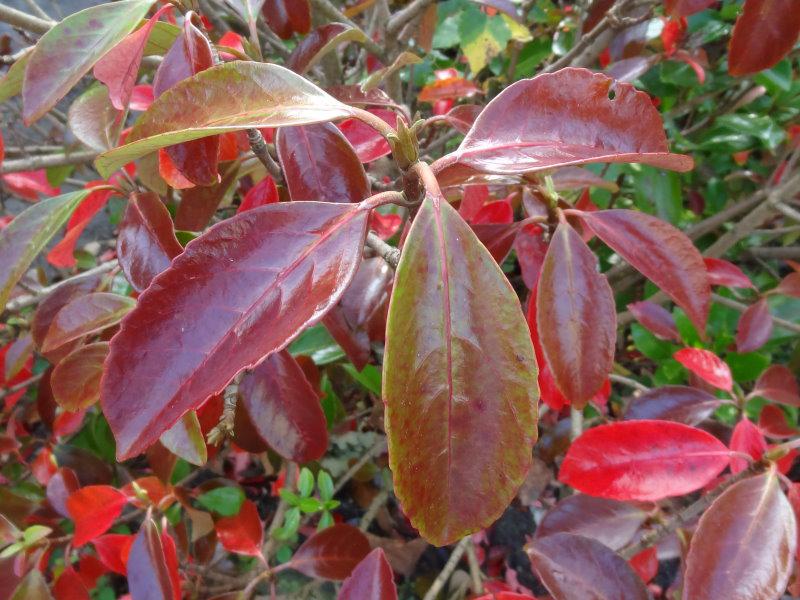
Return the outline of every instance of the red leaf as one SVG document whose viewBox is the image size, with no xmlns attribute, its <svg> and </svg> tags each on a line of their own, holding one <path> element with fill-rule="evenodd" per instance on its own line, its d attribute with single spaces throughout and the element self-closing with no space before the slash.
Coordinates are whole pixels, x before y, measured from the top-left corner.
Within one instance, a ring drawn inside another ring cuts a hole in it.
<svg viewBox="0 0 800 600">
<path fill-rule="evenodd" d="M 161 8 L 141 27 L 129 35 L 101 58 L 95 65 L 93 71 L 94 78 L 108 86 L 110 102 L 118 110 L 125 110 L 128 106 L 138 74 L 144 50 L 149 36 L 155 24 L 164 13 L 173 7 L 168 4 Z"/>
<path fill-rule="evenodd" d="M 780 365 L 773 365 L 764 371 L 760 376 L 753 390 L 748 397 L 756 396 L 760 396 L 779 403 L 792 406 L 800 406 L 800 389 L 793 373 L 786 366 Z"/>
<path fill-rule="evenodd" d="M 163 93 L 181 81 L 213 66 L 214 62 L 211 47 L 205 35 L 191 23 L 191 19 L 185 19 L 181 35 L 175 41 L 159 66 L 153 81 L 154 98 L 159 98 Z M 218 174 L 219 136 L 210 136 L 166 147 L 166 152 L 180 172 L 191 182 L 199 186 L 208 186 L 217 183 L 219 178 Z"/>
<path fill-rule="evenodd" d="M 53 187 L 48 183 L 45 169 L 40 169 L 35 171 L 29 171 L 4 174 L 0 176 L 5 188 L 12 194 L 16 195 L 30 202 L 34 202 L 38 201 L 41 195 L 48 196 L 55 196 L 60 194 L 60 187 Z"/>
<path fill-rule="evenodd" d="M 297 44 L 286 61 L 286 66 L 297 73 L 304 74 L 308 71 L 328 52 L 332 51 L 338 44 L 349 40 L 364 41 L 364 34 L 358 29 L 344 23 L 328 23 L 313 30 Z"/>
<path fill-rule="evenodd" d="M 370 163 L 391 153 L 391 149 L 385 138 L 377 131 L 370 126 L 357 119 L 347 119 L 337 125 L 348 141 L 353 147 L 361 163 Z M 395 127 L 397 123 L 397 117 L 395 111 L 379 108 L 368 110 L 373 114 L 379 117 L 390 126 Z"/>
<path fill-rule="evenodd" d="M 75 522 L 75 531 L 73 539 L 73 546 L 78 547 L 92 540 L 106 532 L 112 525 L 121 512 L 127 502 L 127 497 L 121 492 L 111 486 L 103 485 L 94 485 L 81 488 L 70 495 L 67 501 L 67 508 L 72 518 Z"/>
<path fill-rule="evenodd" d="M 167 185 L 172 188 L 178 190 L 184 190 L 194 188 L 195 184 L 183 175 L 183 174 L 167 152 L 165 148 L 162 148 L 157 151 L 158 163 L 158 173 Z"/>
<path fill-rule="evenodd" d="M 714 258 L 703 258 L 704 262 L 706 266 L 708 274 L 708 278 L 711 285 L 720 285 L 729 287 L 754 288 L 754 285 L 744 272 L 736 265 L 726 260 Z"/>
<path fill-rule="evenodd" d="M 175 236 L 172 220 L 166 207 L 155 192 L 131 193 L 125 214 L 119 228 L 117 243 L 117 253 L 120 264 L 126 277 L 136 291 L 140 292 L 147 288 L 155 277 L 169 266 L 173 258 L 184 250 Z"/>
<path fill-rule="evenodd" d="M 567 533 L 579 535 L 594 539 L 614 550 L 619 550 L 630 541 L 648 517 L 647 512 L 630 504 L 608 499 L 595 497 L 583 494 L 578 494 L 566 498 L 558 502 L 551 510 L 547 512 L 535 532 L 536 539 L 559 533 Z"/>
<path fill-rule="evenodd" d="M 780 407 L 770 404 L 766 404 L 762 409 L 759 418 L 758 426 L 767 436 L 775 438 L 785 438 L 797 436 L 800 432 L 796 427 L 790 426 L 785 413 Z"/>
<path fill-rule="evenodd" d="M 263 525 L 260 519 L 256 505 L 251 500 L 245 500 L 236 516 L 219 518 L 214 525 L 219 541 L 225 549 L 231 552 L 253 556 L 260 556 L 263 539 Z"/>
<path fill-rule="evenodd" d="M 704 349 L 692 348 L 685 348 L 674 353 L 673 357 L 687 369 L 711 385 L 728 392 L 732 392 L 733 379 L 730 370 L 727 364 L 712 352 Z"/>
<path fill-rule="evenodd" d="M 676 326 L 675 321 L 671 313 L 661 306 L 652 302 L 646 301 L 631 303 L 627 307 L 633 315 L 644 327 L 657 336 L 663 339 L 681 342 L 681 337 Z"/>
<path fill-rule="evenodd" d="M 311 12 L 308 0 L 267 0 L 262 9 L 263 14 L 268 26 L 284 40 L 290 39 L 294 33 L 304 34 L 309 32 L 311 27 Z"/>
<path fill-rule="evenodd" d="M 98 332 L 119 322 L 121 318 L 135 306 L 136 302 L 128 297 L 105 292 L 96 292 L 79 296 L 72 300 L 63 307 L 52 321 L 42 345 L 42 351 L 46 353 L 87 335 Z"/>
<path fill-rule="evenodd" d="M 794 0 L 746 0 L 741 14 L 737 20 L 732 33 L 728 57 L 729 73 L 734 76 L 740 77 L 753 74 L 776 65 L 793 48 L 800 34 L 800 14 Z"/>
<path fill-rule="evenodd" d="M 467 222 L 471 222 L 486 202 L 490 199 L 488 185 L 471 185 L 465 187 L 459 209 L 459 213 Z"/>
<path fill-rule="evenodd" d="M 529 290 L 533 290 L 538 283 L 540 273 L 548 247 L 543 238 L 543 230 L 538 224 L 530 223 L 520 228 L 514 242 L 514 247 L 524 283 Z"/>
<path fill-rule="evenodd" d="M 154 94 L 152 86 L 148 84 L 149 85 L 136 85 L 133 89 L 130 101 L 130 110 L 135 111 L 143 111 L 147 110 L 154 100 Z"/>
<path fill-rule="evenodd" d="M 657 575 L 659 566 L 657 547 L 650 547 L 637 554 L 628 561 L 630 566 L 637 574 L 641 578 L 644 583 L 648 583 Z"/>
<path fill-rule="evenodd" d="M 47 484 L 46 491 L 46 496 L 48 501 L 51 506 L 57 513 L 66 518 L 70 516 L 66 504 L 68 497 L 80 487 L 76 474 L 72 469 L 65 467 L 61 467 L 50 479 Z"/>
<path fill-rule="evenodd" d="M 560 481 L 585 493 L 618 500 L 659 500 L 663 498 L 682 495 L 701 488 L 714 479 L 729 463 L 729 451 L 722 443 L 707 432 L 685 425 L 668 421 L 643 420 L 607 424 L 588 430 L 571 444 L 558 475 Z"/>
<path fill-rule="evenodd" d="M 147 518 L 142 524 L 130 550 L 126 567 L 129 590 L 132 600 L 142 600 L 156 598 L 163 600 L 180 599 L 180 588 L 176 589 L 173 582 L 177 580 L 176 565 L 172 564 L 172 556 L 167 556 L 168 549 L 164 543 L 165 538 L 171 540 L 165 535 L 160 536 L 154 522 L 151 518 Z"/>
<path fill-rule="evenodd" d="M 539 371 L 537 379 L 540 391 L 540 398 L 548 407 L 555 411 L 560 411 L 564 406 L 568 406 L 569 402 L 559 390 L 557 387 L 549 366 L 544 356 L 539 337 L 538 325 L 536 319 L 536 309 L 537 303 L 536 299 L 537 287 L 533 287 L 529 300 L 526 318 L 528 324 L 535 353 L 536 362 L 539 367 Z"/>
<path fill-rule="evenodd" d="M 612 368 L 616 335 L 616 313 L 613 295 L 605 276 L 597 272 L 597 259 L 571 226 L 561 222 L 554 233 L 542 267 L 537 298 L 537 320 L 541 344 L 548 364 L 558 387 L 571 404 L 581 408 L 602 386 Z"/>
<path fill-rule="evenodd" d="M 498 265 L 502 265 L 511 250 L 519 228 L 519 223 L 502 224 L 500 223 L 479 223 L 470 225 L 476 236 L 489 252 Z"/>
<path fill-rule="evenodd" d="M 633 398 L 626 411 L 624 417 L 625 421 L 647 419 L 673 421 L 693 426 L 699 424 L 709 418 L 724 401 L 700 389 L 683 386 L 665 386 L 651 390 Z"/>
<path fill-rule="evenodd" d="M 90 595 L 78 574 L 72 566 L 68 566 L 61 574 L 56 581 L 53 587 L 53 594 L 56 600 L 90 600 Z"/>
<path fill-rule="evenodd" d="M 590 598 L 618 598 L 628 600 L 646 600 L 650 597 L 642 581 L 623 558 L 599 542 L 587 537 L 565 533 L 558 533 L 547 537 L 537 539 L 526 548 L 534 570 L 550 593 L 560 600 L 576 600 Z"/>
<path fill-rule="evenodd" d="M 272 177 L 267 176 L 252 187 L 245 195 L 236 213 L 240 213 L 261 206 L 278 202 L 279 200 L 278 190 Z"/>
<path fill-rule="evenodd" d="M 93 540 L 93 544 L 100 560 L 107 568 L 121 575 L 127 575 L 127 567 L 128 557 L 135 539 L 135 535 L 115 534 L 105 534 Z"/>
<path fill-rule="evenodd" d="M 360 160 L 342 132 L 330 122 L 278 129 L 276 147 L 291 199 L 295 201 L 313 200 L 343 203 L 361 201 L 370 195 L 370 184 Z"/>
<path fill-rule="evenodd" d="M 761 299 L 747 308 L 741 315 L 736 334 L 736 338 L 737 352 L 742 353 L 751 352 L 759 349 L 768 341 L 772 333 L 773 327 L 773 322 L 769 311 L 769 307 L 765 298 Z"/>
<path fill-rule="evenodd" d="M 581 217 L 591 230 L 624 259 L 651 280 L 684 309 L 699 332 L 704 333 L 709 310 L 711 290 L 702 256 L 686 235 L 671 225 L 655 217 L 634 210 L 615 209 L 581 213 Z"/>
<path fill-rule="evenodd" d="M 76 412 L 87 409 L 99 400 L 100 386 L 104 360 L 108 354 L 109 343 L 105 342 L 97 342 L 80 347 L 60 361 L 56 366 L 51 376 L 51 387 L 55 401 L 65 410 Z"/>
<path fill-rule="evenodd" d="M 72 215 L 67 224 L 67 231 L 63 239 L 51 249 L 47 255 L 47 260 L 54 266 L 60 268 L 71 268 L 76 266 L 76 260 L 74 256 L 75 246 L 81 234 L 92 219 L 106 204 L 114 190 L 99 190 L 91 193 L 84 199 Z"/>
<path fill-rule="evenodd" d="M 759 429 L 748 418 L 744 417 L 734 427 L 730 442 L 730 450 L 750 455 L 755 460 L 760 460 L 763 454 L 767 449 L 767 443 Z M 730 466 L 732 474 L 739 473 L 747 468 L 749 463 L 745 458 L 731 457 Z"/>
<path fill-rule="evenodd" d="M 460 104 L 449 110 L 443 117 L 445 121 L 460 133 L 466 134 L 470 129 L 484 107 L 471 104 Z"/>
<path fill-rule="evenodd" d="M 432 83 L 425 86 L 421 89 L 417 99 L 420 102 L 434 103 L 441 100 L 451 99 L 456 100 L 473 96 L 482 93 L 482 90 L 474 83 L 462 77 L 453 69 L 448 69 L 446 74 L 442 77 L 438 76 L 443 71 L 437 71 L 437 79 Z"/>
<path fill-rule="evenodd" d="M 800 273 L 794 272 L 786 276 L 775 289 L 774 292 L 780 294 L 797 298 L 800 298 Z"/>
<path fill-rule="evenodd" d="M 181 201 L 177 209 L 174 222 L 176 229 L 192 231 L 202 231 L 210 222 L 221 202 L 235 183 L 239 173 L 239 166 L 236 162 L 226 167 L 219 183 L 207 186 L 196 186 L 183 191 L 181 195 Z"/>
<path fill-rule="evenodd" d="M 384 240 L 388 240 L 397 233 L 402 223 L 402 219 L 400 215 L 396 214 L 383 214 L 375 210 L 371 212 L 369 228 L 375 232 L 380 237 Z"/>
<path fill-rule="evenodd" d="M 749 600 L 759 598 L 780 598 L 784 593 L 792 570 L 797 543 L 797 526 L 795 516 L 774 472 L 742 480 L 727 490 L 705 511 L 693 536 L 687 557 L 682 596 L 694 600 Z"/>
<path fill-rule="evenodd" d="M 186 412 L 202 404 L 208 397 L 221 392 L 236 373 L 259 363 L 263 357 L 286 346 L 304 328 L 318 321 L 342 294 L 359 265 L 369 210 L 360 205 L 300 202 L 271 204 L 242 213 L 217 225 L 191 243 L 139 298 L 137 307 L 123 321 L 119 332 L 112 340 L 101 389 L 102 409 L 115 435 L 119 460 L 141 453 Z M 213 324 L 213 328 L 197 327 L 197 323 Z"/>
<path fill-rule="evenodd" d="M 370 544 L 365 535 L 358 529 L 349 525 L 337 524 L 313 535 L 299 547 L 287 565 L 310 577 L 340 581 L 346 579 L 356 567 L 370 552 Z"/>
<path fill-rule="evenodd" d="M 485 204 L 480 208 L 471 220 L 471 224 L 508 224 L 512 223 L 514 218 L 513 209 L 507 198 L 503 200 L 492 201 Z"/>
<path fill-rule="evenodd" d="M 515 175 L 559 167 L 599 162 L 638 162 L 680 171 L 691 170 L 693 163 L 689 157 L 670 154 L 660 115 L 646 93 L 636 90 L 631 84 L 617 83 L 605 75 L 578 68 L 566 68 L 557 72 L 519 81 L 506 88 L 486 106 L 457 150 L 434 163 L 434 171 L 438 173 L 449 167 L 457 171 L 465 167 L 488 173 Z"/>
<path fill-rule="evenodd" d="M 382 549 L 378 547 L 369 553 L 355 568 L 351 574 L 344 582 L 336 600 L 397 600 L 397 593 L 391 568 Z"/>
<path fill-rule="evenodd" d="M 1 166 L 5 156 L 5 149 L 4 142 L 2 134 L 2 132 L 0 132 L 0 164 Z"/>
<path fill-rule="evenodd" d="M 247 413 L 258 434 L 279 454 L 288 460 L 303 463 L 321 458 L 327 449 L 328 441 L 326 420 L 319 401 L 319 397 L 306 378 L 301 368 L 288 351 L 284 350 L 272 354 L 253 370 L 245 374 L 239 386 L 241 406 Z"/>
</svg>

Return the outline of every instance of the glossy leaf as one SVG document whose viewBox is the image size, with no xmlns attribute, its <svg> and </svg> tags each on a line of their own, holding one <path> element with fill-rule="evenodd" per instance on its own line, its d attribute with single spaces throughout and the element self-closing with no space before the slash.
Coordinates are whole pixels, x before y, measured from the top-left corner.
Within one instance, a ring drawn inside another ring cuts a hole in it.
<svg viewBox="0 0 800 600">
<path fill-rule="evenodd" d="M 729 287 L 750 288 L 754 287 L 752 282 L 740 268 L 731 262 L 722 259 L 710 258 L 703 259 L 707 269 L 709 281 L 712 285 L 721 285 Z"/>
<path fill-rule="evenodd" d="M 135 539 L 135 535 L 115 534 L 105 534 L 93 540 L 93 544 L 100 560 L 108 569 L 123 576 L 127 574 L 127 567 L 128 557 L 133 543 Z"/>
<path fill-rule="evenodd" d="M 23 80 L 23 118 L 26 125 L 30 125 L 51 109 L 89 70 L 92 66 L 135 28 L 156 0 L 124 0 L 91 7 L 68 16 L 45 33 L 38 42 L 28 61 Z"/>
<path fill-rule="evenodd" d="M 140 292 L 147 288 L 155 277 L 169 266 L 172 259 L 184 250 L 176 239 L 171 218 L 167 209 L 156 193 L 131 193 L 124 217 L 120 225 L 117 240 L 117 254 L 124 273 L 134 289 Z"/>
<path fill-rule="evenodd" d="M 127 563 L 127 576 L 129 589 L 132 600 L 147 600 L 154 598 L 161 600 L 180 599 L 180 589 L 176 590 L 173 584 L 174 576 L 168 563 L 166 554 L 167 548 L 152 519 L 147 517 L 142 524 L 130 550 Z"/>
<path fill-rule="evenodd" d="M 680 171 L 691 170 L 693 163 L 690 157 L 670 154 L 660 116 L 647 95 L 629 84 L 615 83 L 608 76 L 577 68 L 566 68 L 557 72 L 519 81 L 506 88 L 486 106 L 457 150 L 434 163 L 434 170 L 441 173 L 445 168 L 463 166 L 484 172 L 511 175 L 520 174 L 566 166 L 598 162 L 637 162 Z"/>
<path fill-rule="evenodd" d="M 136 301 L 132 298 L 104 292 L 96 292 L 77 297 L 65 305 L 53 319 L 42 345 L 43 352 L 47 352 L 86 335 L 98 332 L 117 323 L 136 306 Z"/>
<path fill-rule="evenodd" d="M 58 286 L 41 301 L 34 315 L 31 327 L 31 334 L 36 346 L 40 351 L 53 320 L 64 306 L 76 298 L 83 295 L 96 291 L 101 283 L 100 277 L 88 275 L 72 279 Z"/>
<path fill-rule="evenodd" d="M 336 524 L 313 535 L 299 547 L 288 564 L 293 568 L 310 577 L 340 581 L 346 579 L 356 567 L 370 552 L 370 545 L 368 540 L 360 530 L 350 525 Z"/>
<path fill-rule="evenodd" d="M 327 121 L 351 116 L 349 108 L 297 74 L 275 64 L 235 61 L 210 68 L 178 83 L 161 95 L 139 119 L 130 134 L 125 145 L 101 155 L 95 162 L 100 173 L 107 176 L 126 164 L 160 148 L 220 133 L 252 128 L 291 126 Z M 197 97 L 204 98 L 203 104 L 196 104 Z"/>
<path fill-rule="evenodd" d="M 792 406 L 800 406 L 800 388 L 794 375 L 790 369 L 783 365 L 772 365 L 760 375 L 750 396 L 760 396 L 776 402 Z"/>
<path fill-rule="evenodd" d="M 227 166 L 219 182 L 209 186 L 196 186 L 185 190 L 181 193 L 182 198 L 175 215 L 175 227 L 182 230 L 195 231 L 202 231 L 209 224 L 218 208 L 233 187 L 238 177 L 240 164 L 234 163 Z"/>
<path fill-rule="evenodd" d="M 73 102 L 68 112 L 68 125 L 75 137 L 88 147 L 101 152 L 116 146 L 123 123 L 122 114 L 110 102 L 108 90 L 105 86 L 98 85 L 90 88 Z"/>
<path fill-rule="evenodd" d="M 534 570 L 539 576 L 542 582 L 556 600 L 584 600 L 588 598 L 607 600 L 615 599 L 626 600 L 648 600 L 650 596 L 644 584 L 624 559 L 600 542 L 583 536 L 564 533 L 558 533 L 553 535 L 537 539 L 526 548 Z"/>
<path fill-rule="evenodd" d="M 769 311 L 769 307 L 765 298 L 761 298 L 760 300 L 750 306 L 741 314 L 736 334 L 736 338 L 737 352 L 742 353 L 752 352 L 760 348 L 769 341 L 773 328 L 773 321 Z"/>
<path fill-rule="evenodd" d="M 389 312 L 383 369 L 383 396 L 386 407 L 385 424 L 396 493 L 405 513 L 424 538 L 437 545 L 446 545 L 493 522 L 513 498 L 531 463 L 530 448 L 536 437 L 537 370 L 532 347 L 519 302 L 502 271 L 455 210 L 439 196 L 428 194 L 411 226 L 398 267 Z M 482 447 L 479 456 L 469 449 Z M 493 316 L 490 324 L 484 319 L 487 313 Z"/>
<path fill-rule="evenodd" d="M 324 455 L 328 445 L 327 424 L 316 392 L 306 378 L 301 368 L 288 351 L 283 350 L 272 354 L 252 371 L 244 375 L 239 387 L 241 407 L 246 412 L 259 435 L 279 454 L 288 460 L 304 463 L 319 459 Z"/>
<path fill-rule="evenodd" d="M 263 525 L 260 519 L 256 505 L 251 500 L 245 500 L 237 514 L 233 516 L 218 519 L 214 526 L 219 542 L 228 551 L 251 556 L 260 556 L 263 537 Z"/>
<path fill-rule="evenodd" d="M 559 480 L 585 493 L 601 497 L 622 500 L 659 500 L 663 498 L 682 495 L 703 487 L 717 476 L 729 464 L 729 451 L 722 443 L 707 432 L 685 425 L 668 421 L 643 420 L 621 422 L 599 426 L 586 431 L 570 446 L 559 473 Z"/>
<path fill-rule="evenodd" d="M 330 23 L 317 28 L 298 43 L 287 60 L 287 67 L 300 74 L 306 73 L 327 54 L 343 43 L 350 41 L 362 43 L 367 39 L 363 31 L 343 23 Z"/>
<path fill-rule="evenodd" d="M 73 545 L 77 547 L 81 546 L 106 532 L 112 525 L 121 512 L 127 502 L 127 497 L 121 492 L 111 486 L 103 485 L 92 485 L 83 487 L 71 494 L 67 500 L 67 508 L 72 518 L 75 522 L 75 532 L 73 538 Z"/>
<path fill-rule="evenodd" d="M 271 176 L 267 176 L 247 191 L 237 211 L 239 213 L 261 206 L 278 202 L 280 198 L 275 183 Z"/>
<path fill-rule="evenodd" d="M 686 560 L 683 596 L 695 600 L 717 599 L 744 600 L 778 598 L 783 595 L 791 573 L 797 545 L 796 517 L 773 471 L 737 482 L 715 500 L 702 516 L 693 537 Z"/>
<path fill-rule="evenodd" d="M 582 220 L 593 232 L 624 259 L 669 295 L 687 314 L 698 331 L 704 332 L 709 310 L 711 290 L 702 256 L 688 237 L 673 226 L 655 217 L 634 210 L 614 209 L 581 213 Z"/>
<path fill-rule="evenodd" d="M 55 401 L 65 410 L 76 412 L 86 409 L 99 400 L 100 390 L 100 381 L 103 370 L 103 363 L 108 353 L 109 344 L 105 342 L 98 342 L 79 348 L 65 357 L 56 365 L 51 377 L 51 387 Z"/>
<path fill-rule="evenodd" d="M 694 426 L 699 424 L 709 418 L 724 401 L 700 389 L 684 386 L 664 386 L 652 389 L 640 395 L 633 397 L 624 415 L 624 420 L 659 420 L 672 421 Z"/>
<path fill-rule="evenodd" d="M 675 352 L 674 358 L 686 368 L 693 373 L 711 385 L 725 391 L 731 392 L 733 383 L 732 377 L 730 369 L 726 363 L 712 352 L 704 349 L 692 348 L 686 348 Z"/>
<path fill-rule="evenodd" d="M 32 203 L 38 202 L 41 196 L 54 196 L 60 194 L 60 188 L 51 186 L 47 179 L 47 174 L 45 169 L 39 169 L 34 171 L 25 171 L 0 175 L 4 187 L 12 194 Z"/>
<path fill-rule="evenodd" d="M 375 548 L 358 564 L 351 574 L 343 583 L 336 600 L 397 600 L 398 597 L 391 568 L 382 548 Z"/>
<path fill-rule="evenodd" d="M 355 151 L 361 163 L 370 163 L 391 153 L 391 149 L 386 139 L 377 131 L 362 121 L 354 118 L 340 122 L 338 126 Z M 395 111 L 379 108 L 367 111 L 379 117 L 390 126 L 395 127 L 397 122 L 397 117 Z"/>
<path fill-rule="evenodd" d="M 119 460 L 141 453 L 187 411 L 200 405 L 207 398 L 221 391 L 240 370 L 257 365 L 263 357 L 286 346 L 304 328 L 319 320 L 342 294 L 357 268 L 365 233 L 368 211 L 359 205 L 320 203 L 278 203 L 250 210 L 218 224 L 190 244 L 140 297 L 136 309 L 123 320 L 120 331 L 112 340 L 101 391 L 102 409 L 115 435 Z M 208 323 L 209 327 L 196 328 L 196 322 Z M 139 360 L 129 360 L 133 352 Z"/>
<path fill-rule="evenodd" d="M 535 223 L 529 223 L 519 229 L 513 245 L 520 267 L 521 274 L 526 287 L 531 290 L 537 286 L 541 270 L 547 251 L 548 246 L 543 237 L 543 229 Z"/>
<path fill-rule="evenodd" d="M 655 303 L 647 301 L 640 301 L 628 305 L 628 309 L 641 324 L 652 333 L 663 339 L 680 342 L 681 338 L 674 319 L 671 313 L 661 306 Z"/>
<path fill-rule="evenodd" d="M 13 288 L 45 245 L 66 222 L 77 206 L 88 194 L 89 190 L 81 190 L 38 202 L 21 213 L 6 227 L 0 231 L 0 307 L 5 305 Z"/>
<path fill-rule="evenodd" d="M 67 230 L 62 240 L 50 249 L 46 257 L 47 261 L 54 266 L 61 268 L 74 268 L 77 263 L 74 255 L 75 251 L 75 246 L 83 232 L 97 213 L 103 209 L 114 192 L 109 189 L 98 189 L 90 192 L 73 213 L 67 223 Z M 89 190 L 99 182 L 89 182 L 85 187 Z"/>
<path fill-rule="evenodd" d="M 290 39 L 294 33 L 304 34 L 309 32 L 311 25 L 311 10 L 308 0 L 266 0 L 263 6 L 262 11 L 268 26 L 284 40 Z"/>
<path fill-rule="evenodd" d="M 731 75 L 739 77 L 753 74 L 773 66 L 789 53 L 797 41 L 800 34 L 800 12 L 793 0 L 746 0 L 741 14 L 737 20 L 732 33 L 728 56 L 728 68 Z"/>
<path fill-rule="evenodd" d="M 767 444 L 761 431 L 748 418 L 744 417 L 734 427 L 729 446 L 731 450 L 737 452 L 749 455 L 754 460 L 760 460 L 763 454 L 767 449 Z M 750 463 L 744 458 L 732 457 L 730 467 L 733 474 L 739 473 L 747 468 Z"/>
<path fill-rule="evenodd" d="M 338 128 L 328 122 L 303 126 L 279 129 L 276 141 L 276 147 L 291 199 L 295 201 L 314 200 L 332 202 L 358 202 L 370 196 L 370 184 L 360 160 L 350 144 Z"/>
<path fill-rule="evenodd" d="M 595 497 L 584 494 L 578 494 L 563 499 L 547 512 L 536 530 L 536 537 L 540 538 L 559 533 L 568 533 L 592 538 L 614 550 L 619 550 L 630 541 L 648 517 L 647 512 L 630 504 L 608 499 Z"/>
<path fill-rule="evenodd" d="M 605 381 L 612 368 L 616 335 L 616 313 L 612 291 L 604 275 L 597 272 L 597 258 L 570 225 L 563 223 L 558 225 L 550 243 L 541 271 L 537 297 L 537 319 L 539 335 L 545 357 L 559 389 L 570 402 L 580 408 L 598 391 Z"/>
<path fill-rule="evenodd" d="M 203 466 L 206 462 L 208 457 L 206 444 L 196 411 L 189 411 L 169 429 L 160 436 L 159 440 L 170 452 L 192 464 Z"/>
</svg>

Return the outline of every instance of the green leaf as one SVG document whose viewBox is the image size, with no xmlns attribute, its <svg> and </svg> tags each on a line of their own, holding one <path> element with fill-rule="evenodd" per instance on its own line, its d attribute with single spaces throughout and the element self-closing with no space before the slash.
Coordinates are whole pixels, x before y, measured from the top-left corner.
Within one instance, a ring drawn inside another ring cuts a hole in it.
<svg viewBox="0 0 800 600">
<path fill-rule="evenodd" d="M 298 507 L 293 507 L 286 512 L 283 529 L 287 532 L 289 537 L 295 533 L 299 527 L 300 521 L 300 511 Z"/>
<path fill-rule="evenodd" d="M 25 546 L 30 546 L 36 542 L 48 536 L 53 530 L 49 527 L 38 525 L 32 525 L 23 531 L 23 542 Z"/>
<path fill-rule="evenodd" d="M 252 128 L 291 126 L 328 121 L 351 116 L 352 110 L 304 78 L 283 67 L 273 64 L 238 61 L 232 61 L 203 71 L 178 83 L 161 95 L 138 120 L 130 134 L 125 145 L 100 155 L 94 162 L 98 170 L 105 178 L 126 164 L 163 147 L 222 133 Z"/>
<path fill-rule="evenodd" d="M 289 348 L 291 354 L 295 356 L 300 355 L 305 355 L 310 356 L 315 364 L 320 366 L 334 362 L 344 357 L 345 353 L 341 348 L 334 340 L 326 328 L 320 324 L 307 329 L 293 342 Z"/>
<path fill-rule="evenodd" d="M 158 55 L 162 55 L 166 54 L 181 32 L 180 27 L 164 21 L 160 21 L 155 23 L 146 43 L 143 53 L 144 56 Z"/>
<path fill-rule="evenodd" d="M 300 502 L 298 506 L 303 513 L 309 514 L 314 513 L 320 511 L 323 507 L 322 503 L 316 498 L 310 497 L 312 498 L 303 498 Z"/>
<path fill-rule="evenodd" d="M 288 504 L 292 506 L 296 506 L 300 501 L 300 497 L 288 490 L 283 487 L 279 492 L 281 498 L 285 500 Z"/>
<path fill-rule="evenodd" d="M 172 453 L 192 464 L 202 466 L 207 462 L 207 448 L 196 411 L 190 410 L 168 430 L 160 438 L 160 442 Z"/>
<path fill-rule="evenodd" d="M 323 501 L 327 501 L 332 499 L 334 494 L 334 486 L 333 481 L 329 473 L 324 470 L 319 470 L 317 477 L 317 486 L 319 490 L 320 496 Z"/>
<path fill-rule="evenodd" d="M 91 190 L 81 190 L 40 201 L 21 213 L 4 229 L 0 233 L 0 306 L 5 306 L 12 289 L 24 274 L 39 253 L 60 228 L 64 225 L 80 202 L 89 194 Z"/>
<path fill-rule="evenodd" d="M 334 521 L 332 514 L 326 509 L 322 514 L 318 523 L 317 527 L 317 531 L 321 531 L 333 525 Z"/>
<path fill-rule="evenodd" d="M 229 487 L 220 487 L 209 491 L 199 496 L 197 500 L 200 505 L 223 516 L 229 517 L 237 515 L 245 499 L 245 495 L 241 488 Z"/>
<path fill-rule="evenodd" d="M 367 390 L 377 396 L 381 396 L 381 371 L 373 365 L 366 365 L 362 371 L 358 371 L 353 365 L 348 363 L 343 366 L 347 373 Z"/>
<path fill-rule="evenodd" d="M 4 102 L 10 98 L 20 93 L 22 89 L 22 83 L 26 67 L 32 53 L 32 48 L 17 59 L 0 80 L 0 102 Z"/>
<path fill-rule="evenodd" d="M 301 470 L 298 480 L 297 488 L 301 496 L 305 498 L 309 497 L 313 491 L 314 485 L 314 476 L 308 468 L 304 467 Z"/>
<path fill-rule="evenodd" d="M 69 16 L 57 24 L 41 37 L 29 59 L 23 82 L 23 118 L 26 125 L 30 125 L 51 109 L 89 70 L 102 57 L 134 29 L 145 16 L 156 0 L 124 0 L 88 8 Z"/>
</svg>

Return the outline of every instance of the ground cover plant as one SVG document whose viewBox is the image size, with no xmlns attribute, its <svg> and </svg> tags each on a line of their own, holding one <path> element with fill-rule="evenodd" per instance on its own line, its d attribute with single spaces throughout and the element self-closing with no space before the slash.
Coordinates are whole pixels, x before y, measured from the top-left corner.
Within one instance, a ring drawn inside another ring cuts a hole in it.
<svg viewBox="0 0 800 600">
<path fill-rule="evenodd" d="M 775 599 L 800 595 L 798 564 L 800 357 L 800 80 L 797 76 L 800 15 L 796 0 L 394 0 L 124 0 L 67 11 L 29 0 L 23 6 L 0 3 L 0 203 L 0 305 L 4 306 L 0 342 L 0 598 L 22 599 L 335 598 L 343 599 Z"/>
</svg>

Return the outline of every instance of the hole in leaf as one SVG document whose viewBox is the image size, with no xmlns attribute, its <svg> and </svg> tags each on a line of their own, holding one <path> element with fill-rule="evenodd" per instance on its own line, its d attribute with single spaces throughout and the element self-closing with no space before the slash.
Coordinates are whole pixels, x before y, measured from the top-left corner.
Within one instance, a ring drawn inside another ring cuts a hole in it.
<svg viewBox="0 0 800 600">
<path fill-rule="evenodd" d="M 609 100 L 614 100 L 616 96 L 616 93 L 614 89 L 612 87 L 608 92 L 608 96 Z"/>
</svg>

